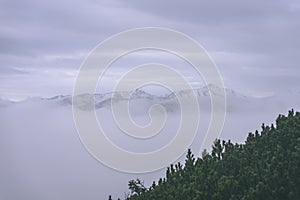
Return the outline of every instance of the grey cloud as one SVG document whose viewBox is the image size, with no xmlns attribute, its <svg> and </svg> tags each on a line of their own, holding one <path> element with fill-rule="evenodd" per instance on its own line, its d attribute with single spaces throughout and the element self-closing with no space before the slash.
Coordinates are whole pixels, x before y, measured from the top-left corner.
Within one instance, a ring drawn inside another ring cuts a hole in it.
<svg viewBox="0 0 300 200">
<path fill-rule="evenodd" d="M 6 53 L 14 53 L 20 55 L 27 55 L 25 54 L 38 55 L 52 53 L 56 53 L 73 52 L 74 50 L 91 49 L 102 39 L 112 34 L 115 28 L 111 23 L 106 22 L 116 20 L 112 17 L 118 13 L 110 12 L 103 12 L 106 10 L 112 10 L 109 5 L 104 5 L 91 2 L 87 3 L 83 1 L 54 1 L 52 2 L 48 1 L 44 2 L 32 0 L 22 1 L 5 1 L 1 7 L 1 11 L 3 16 L 1 22 L 1 33 L 0 37 L 2 42 L 6 42 L 6 45 L 2 45 L 1 52 Z"/>
<path fill-rule="evenodd" d="M 300 41 L 299 37 L 300 33 L 300 4 L 297 0 L 283 1 L 239 1 L 235 0 L 225 1 L 148 1 L 120 1 L 116 0 L 110 1 L 83 1 L 79 0 L 71 1 L 47 1 L 27 0 L 23 1 L 9 0 L 0 1 L 0 72 L 2 76 L 18 74 L 17 68 L 33 68 L 38 71 L 48 69 L 67 69 L 71 70 L 78 69 L 88 52 L 100 42 L 113 34 L 132 28 L 147 26 L 160 26 L 177 30 L 190 35 L 206 48 L 220 69 L 226 85 L 237 87 L 242 86 L 250 90 L 275 90 L 276 82 L 271 78 L 269 83 L 257 84 L 250 81 L 248 76 L 260 82 L 264 82 L 265 77 L 279 76 L 288 83 L 291 75 L 296 76 L 300 80 L 299 66 Z M 58 77 L 55 82 L 59 81 L 64 82 L 64 76 Z M 46 80 L 50 83 L 49 77 L 43 77 L 41 81 Z M 246 67 L 260 70 L 242 70 Z M 118 71 L 122 66 L 114 68 Z M 287 71 L 281 74 L 283 68 Z M 264 74 L 263 78 L 258 74 Z"/>
<path fill-rule="evenodd" d="M 299 62 L 300 42 L 298 35 L 300 35 L 300 15 L 299 2 L 295 1 L 239 1 L 235 0 L 227 1 L 180 1 L 176 0 L 171 3 L 167 1 L 130 1 L 125 4 L 138 10 L 142 10 L 156 16 L 160 16 L 178 24 L 181 31 L 189 33 L 192 36 L 197 38 L 199 42 L 203 42 L 206 48 L 211 51 L 224 51 L 233 53 L 246 54 L 242 56 L 262 55 L 267 56 L 267 62 L 272 67 L 284 67 L 281 65 L 287 65 L 287 67 L 297 67 Z"/>
</svg>

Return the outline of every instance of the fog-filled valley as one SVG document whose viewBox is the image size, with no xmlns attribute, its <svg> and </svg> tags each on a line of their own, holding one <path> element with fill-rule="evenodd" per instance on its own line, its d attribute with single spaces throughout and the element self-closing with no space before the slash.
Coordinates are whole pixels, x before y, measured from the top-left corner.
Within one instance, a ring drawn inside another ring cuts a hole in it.
<svg viewBox="0 0 300 200">
<path fill-rule="evenodd" d="M 137 177 L 145 181 L 145 185 L 150 185 L 155 180 L 165 175 L 165 169 L 154 172 L 139 174 L 124 173 L 111 169 L 99 162 L 90 155 L 81 142 L 77 133 L 72 112 L 72 96 L 66 95 L 62 95 L 51 98 L 29 98 L 23 101 L 17 102 L 6 100 L 0 100 L 0 120 L 1 124 L 0 131 L 0 159 L 1 166 L 0 177 L 1 199 L 22 199 L 39 200 L 68 199 L 77 200 L 86 199 L 93 200 L 106 198 L 111 194 L 115 197 L 124 197 L 124 193 L 128 192 L 127 187 L 128 181 Z M 112 115 L 110 101 L 112 97 L 119 101 L 129 101 L 121 96 L 123 92 L 114 92 L 118 94 L 84 94 L 74 98 L 74 107 L 89 112 L 94 112 L 86 102 L 87 96 L 92 96 L 95 102 L 95 109 L 99 122 L 107 137 L 116 145 L 131 152 L 150 152 L 162 147 L 175 136 L 180 122 L 180 108 L 176 96 L 180 95 L 184 98 L 189 98 L 193 91 L 181 91 L 159 95 L 152 94 L 139 89 L 132 93 L 129 103 L 129 110 L 133 120 L 140 125 L 145 125 L 150 122 L 148 110 L 153 104 L 161 104 L 165 109 L 167 116 L 167 121 L 161 132 L 148 140 L 142 140 L 131 137 L 123 133 L 115 123 Z M 264 97 L 251 97 L 226 88 L 227 104 L 226 118 L 223 130 L 220 135 L 220 139 L 243 143 L 249 132 L 259 129 L 262 123 L 273 124 L 278 114 L 286 114 L 289 109 L 299 110 L 299 93 L 288 93 Z M 207 87 L 202 87 L 194 91 L 197 96 L 200 107 L 200 122 L 198 133 L 191 147 L 195 153 L 199 150 L 208 127 L 211 114 L 210 96 L 218 97 L 220 88 L 214 87 L 209 93 Z M 182 161 L 185 155 L 184 151 L 182 157 L 177 160 Z"/>
</svg>

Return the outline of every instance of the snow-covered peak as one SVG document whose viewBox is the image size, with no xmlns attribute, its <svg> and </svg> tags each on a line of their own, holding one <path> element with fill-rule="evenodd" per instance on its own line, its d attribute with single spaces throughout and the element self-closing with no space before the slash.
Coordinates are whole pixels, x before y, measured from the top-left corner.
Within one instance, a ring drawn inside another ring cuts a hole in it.
<svg viewBox="0 0 300 200">
<path fill-rule="evenodd" d="M 72 101 L 75 106 L 84 107 L 93 101 L 97 108 L 103 107 L 110 104 L 112 99 L 117 101 L 128 100 L 137 100 L 154 101 L 160 103 L 175 101 L 177 97 L 184 98 L 190 98 L 195 95 L 199 98 L 210 98 L 210 96 L 218 96 L 223 95 L 225 89 L 226 96 L 231 98 L 246 98 L 246 96 L 240 94 L 233 90 L 225 88 L 221 88 L 217 86 L 211 84 L 202 88 L 182 90 L 176 91 L 165 94 L 151 94 L 140 88 L 133 91 L 116 91 L 108 93 L 85 94 L 81 94 L 74 97 L 70 95 L 59 95 L 49 98 L 31 97 L 22 102 L 40 102 L 44 101 L 49 103 L 53 103 L 61 105 L 72 105 Z M 8 105 L 11 103 L 1 100 L 0 105 Z"/>
<path fill-rule="evenodd" d="M 239 93 L 234 90 L 227 88 L 224 87 L 224 88 L 217 86 L 213 84 L 210 84 L 201 88 L 197 89 L 197 92 L 199 96 L 210 96 L 208 95 L 220 96 L 224 94 L 225 91 L 225 95 L 229 97 L 229 96 L 238 97 L 247 97 L 244 95 Z"/>
<path fill-rule="evenodd" d="M 149 93 L 145 92 L 145 91 L 139 88 L 135 90 L 132 92 L 131 98 L 133 99 L 138 98 L 140 98 L 138 99 L 143 98 L 151 99 L 155 98 L 155 95 L 153 95 Z"/>
</svg>

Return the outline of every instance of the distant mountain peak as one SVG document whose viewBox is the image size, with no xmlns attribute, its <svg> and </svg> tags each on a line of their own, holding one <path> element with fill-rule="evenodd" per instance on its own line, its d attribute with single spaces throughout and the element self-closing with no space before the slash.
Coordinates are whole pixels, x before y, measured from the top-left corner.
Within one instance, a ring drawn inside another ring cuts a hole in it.
<svg viewBox="0 0 300 200">
<path fill-rule="evenodd" d="M 146 91 L 142 88 L 138 88 L 132 91 L 116 91 L 104 93 L 98 93 L 92 94 L 86 93 L 78 95 L 74 97 L 71 95 L 59 95 L 48 98 L 34 97 L 30 97 L 22 102 L 38 102 L 42 101 L 53 102 L 62 105 L 72 105 L 72 103 L 80 107 L 86 107 L 90 102 L 94 102 L 97 108 L 99 108 L 110 105 L 112 99 L 117 101 L 130 100 L 142 100 L 159 102 L 164 104 L 165 102 L 171 103 L 179 97 L 184 98 L 190 98 L 195 95 L 199 98 L 209 98 L 212 96 L 220 96 L 224 94 L 223 92 L 225 91 L 227 98 L 228 96 L 236 98 L 247 97 L 240 94 L 233 90 L 225 88 L 222 88 L 212 84 L 203 87 L 183 90 L 175 91 L 169 93 L 163 94 L 153 94 Z M 3 100 L 1 100 L 3 106 L 10 105 L 10 103 Z"/>
</svg>

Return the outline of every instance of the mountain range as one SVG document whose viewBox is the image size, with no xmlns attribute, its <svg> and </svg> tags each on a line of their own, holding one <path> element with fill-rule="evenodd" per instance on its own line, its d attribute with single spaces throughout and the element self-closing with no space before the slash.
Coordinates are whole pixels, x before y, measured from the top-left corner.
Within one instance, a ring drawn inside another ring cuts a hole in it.
<svg viewBox="0 0 300 200">
<path fill-rule="evenodd" d="M 194 95 L 196 95 L 200 106 L 205 110 L 211 108 L 211 96 L 218 98 L 222 97 L 223 93 L 221 88 L 214 85 L 209 85 L 195 89 L 174 91 L 162 94 L 154 94 L 147 92 L 141 88 L 139 88 L 133 91 L 117 91 L 105 93 L 100 93 L 90 94 L 86 93 L 72 97 L 72 95 L 59 95 L 48 98 L 38 97 L 34 97 L 28 98 L 22 101 L 16 102 L 4 99 L 0 99 L 0 107 L 6 107 L 18 104 L 33 102 L 36 103 L 43 103 L 64 106 L 70 106 L 73 104 L 78 108 L 84 110 L 91 110 L 92 108 L 90 103 L 94 102 L 95 109 L 110 108 L 112 99 L 115 102 L 124 101 L 128 101 L 132 104 L 137 105 L 143 105 L 148 108 L 154 104 L 161 104 L 169 111 L 173 111 L 179 109 L 178 97 L 189 99 Z M 236 111 L 246 111 L 271 109 L 275 107 L 283 107 L 289 109 L 298 105 L 299 105 L 299 97 L 298 93 L 288 93 L 288 96 L 284 97 L 278 95 L 274 95 L 263 97 L 258 97 L 242 94 L 234 90 L 225 87 L 224 90 L 226 95 L 227 111 L 231 112 Z"/>
</svg>

